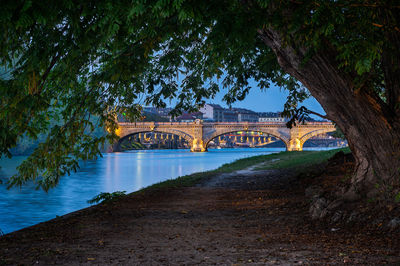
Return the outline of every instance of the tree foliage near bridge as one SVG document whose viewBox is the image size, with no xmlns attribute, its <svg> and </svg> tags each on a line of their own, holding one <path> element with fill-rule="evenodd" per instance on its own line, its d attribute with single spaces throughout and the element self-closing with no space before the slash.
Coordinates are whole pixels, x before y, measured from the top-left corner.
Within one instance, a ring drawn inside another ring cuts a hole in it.
<svg viewBox="0 0 400 266">
<path fill-rule="evenodd" d="M 304 109 L 300 113 L 297 103 L 308 96 L 303 84 L 325 109 L 328 118 L 336 122 L 348 140 L 358 163 L 352 189 L 359 193 L 368 191 L 378 182 L 394 187 L 398 186 L 400 133 L 400 37 L 399 22 L 400 6 L 397 1 L 342 0 L 290 1 L 261 0 L 225 1 L 161 0 L 112 1 L 108 0 L 76 2 L 69 0 L 55 1 L 11 1 L 3 3 L 0 12 L 1 41 L 0 46 L 0 63 L 7 71 L 1 75 L 0 143 L 2 155 L 7 155 L 20 137 L 25 135 L 34 138 L 41 132 L 47 132 L 48 137 L 20 167 L 18 174 L 11 179 L 11 185 L 19 185 L 34 178 L 44 190 L 56 185 L 61 175 L 77 168 L 77 159 L 89 159 L 99 155 L 99 143 L 115 139 L 116 135 L 92 138 L 90 132 L 94 126 L 90 116 L 99 117 L 98 124 L 107 126 L 112 133 L 116 127 L 114 116 L 122 111 L 133 120 L 140 111 L 140 104 L 163 106 L 171 98 L 177 99 L 176 110 L 193 109 L 214 96 L 219 89 L 218 82 L 228 91 L 225 99 L 228 103 L 243 99 L 250 90 L 249 82 L 254 79 L 262 90 L 274 83 L 290 91 L 285 110 L 287 115 L 302 116 L 310 112 Z M 49 119 L 56 119 L 60 122 L 49 129 Z"/>
</svg>

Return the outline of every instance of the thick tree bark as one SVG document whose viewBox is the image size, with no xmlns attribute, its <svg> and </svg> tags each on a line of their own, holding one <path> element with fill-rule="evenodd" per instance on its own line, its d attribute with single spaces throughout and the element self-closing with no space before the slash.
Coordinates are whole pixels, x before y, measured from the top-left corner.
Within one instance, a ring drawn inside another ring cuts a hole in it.
<svg viewBox="0 0 400 266">
<path fill-rule="evenodd" d="M 304 63 L 303 59 L 306 52 L 305 48 L 295 48 L 284 45 L 279 33 L 271 29 L 259 30 L 260 36 L 266 45 L 270 47 L 277 56 L 279 64 L 288 73 L 303 83 L 322 106 L 330 118 L 338 125 L 345 135 L 356 160 L 356 169 L 352 181 L 352 186 L 346 196 L 363 195 L 373 192 L 377 184 L 398 187 L 400 179 L 400 120 L 398 115 L 373 92 L 362 88 L 355 88 L 352 77 L 338 67 L 335 53 L 328 48 L 323 52 L 316 53 L 312 58 Z"/>
</svg>

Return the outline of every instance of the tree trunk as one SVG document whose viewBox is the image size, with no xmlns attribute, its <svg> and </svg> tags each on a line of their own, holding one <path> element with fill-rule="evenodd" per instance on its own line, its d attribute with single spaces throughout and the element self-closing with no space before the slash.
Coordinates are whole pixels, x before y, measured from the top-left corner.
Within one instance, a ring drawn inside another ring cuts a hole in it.
<svg viewBox="0 0 400 266">
<path fill-rule="evenodd" d="M 295 77 L 304 85 L 323 107 L 328 117 L 338 125 L 345 135 L 356 160 L 356 166 L 355 173 L 352 179 L 352 186 L 348 192 L 347 196 L 363 195 L 374 192 L 374 188 L 382 185 L 398 187 L 400 179 L 400 120 L 398 115 L 373 92 L 362 88 L 355 88 L 354 80 L 351 76 L 340 69 L 336 61 L 336 54 L 328 49 L 323 52 L 318 52 L 309 60 L 304 63 L 303 59 L 306 52 L 305 48 L 294 48 L 283 43 L 279 33 L 271 29 L 259 30 L 260 36 L 266 45 L 270 47 L 277 56 L 279 64 L 286 72 Z"/>
</svg>

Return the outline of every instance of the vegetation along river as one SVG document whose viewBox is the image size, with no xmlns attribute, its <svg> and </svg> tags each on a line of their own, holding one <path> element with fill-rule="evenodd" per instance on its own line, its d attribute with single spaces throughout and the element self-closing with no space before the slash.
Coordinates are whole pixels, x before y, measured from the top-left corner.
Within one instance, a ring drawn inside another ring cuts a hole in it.
<svg viewBox="0 0 400 266">
<path fill-rule="evenodd" d="M 7 177 L 15 173 L 15 167 L 26 157 L 20 156 L 0 160 L 0 178 L 4 181 L 0 186 L 0 228 L 5 234 L 20 229 L 90 206 L 87 201 L 101 192 L 109 192 L 120 191 L 133 192 L 152 184 L 176 177 L 217 168 L 223 164 L 228 163 L 240 158 L 283 151 L 283 148 L 240 148 L 236 149 L 212 149 L 205 153 L 193 153 L 188 150 L 155 150 L 135 151 L 105 154 L 96 161 L 89 161 L 81 164 L 79 171 L 63 178 L 56 188 L 52 189 L 47 193 L 41 190 L 35 190 L 34 185 L 30 184 L 21 187 L 17 187 L 7 190 L 5 182 Z"/>
</svg>

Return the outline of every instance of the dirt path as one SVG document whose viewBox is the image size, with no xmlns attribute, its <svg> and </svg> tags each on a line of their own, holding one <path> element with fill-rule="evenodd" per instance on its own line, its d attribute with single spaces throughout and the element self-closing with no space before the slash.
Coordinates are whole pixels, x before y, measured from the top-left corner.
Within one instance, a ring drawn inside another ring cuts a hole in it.
<svg viewBox="0 0 400 266">
<path fill-rule="evenodd" d="M 10 234 L 0 239 L 0 264 L 47 265 L 51 264 L 72 265 L 90 264 L 101 265 L 105 264 L 120 265 L 217 265 L 314 264 L 331 264 L 342 263 L 375 265 L 400 262 L 398 234 L 390 238 L 360 229 L 350 231 L 343 228 L 333 228 L 328 225 L 310 221 L 307 209 L 307 200 L 304 196 L 304 189 L 290 171 L 284 170 L 253 171 L 252 168 L 218 176 L 196 187 L 153 191 L 138 195 L 130 195 L 117 202 L 88 208 L 45 223 Z"/>
</svg>

